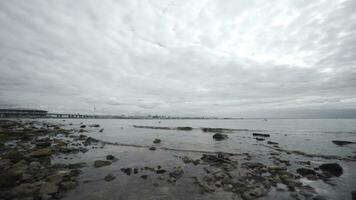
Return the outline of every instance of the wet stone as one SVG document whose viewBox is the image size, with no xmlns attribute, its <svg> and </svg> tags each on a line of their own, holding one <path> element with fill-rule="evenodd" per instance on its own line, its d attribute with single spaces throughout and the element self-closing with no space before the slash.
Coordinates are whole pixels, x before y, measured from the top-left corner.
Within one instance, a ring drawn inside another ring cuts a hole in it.
<svg viewBox="0 0 356 200">
<path fill-rule="evenodd" d="M 105 176 L 104 180 L 107 182 L 109 182 L 115 179 L 116 178 L 113 174 L 109 174 Z"/>
<path fill-rule="evenodd" d="M 106 160 L 96 160 L 94 163 L 94 167 L 97 168 L 98 168 L 106 166 L 111 165 L 111 162 Z"/>
<path fill-rule="evenodd" d="M 161 143 L 161 140 L 156 138 L 153 142 L 153 143 L 157 143 L 155 144 L 160 143 Z"/>
<path fill-rule="evenodd" d="M 228 138 L 229 137 L 225 134 L 221 133 L 215 133 L 212 137 L 214 138 L 212 139 L 219 140 L 223 140 Z"/>
<path fill-rule="evenodd" d="M 322 171 L 327 172 L 334 176 L 341 176 L 343 173 L 343 168 L 337 163 L 324 163 L 326 164 L 321 164 L 319 167 Z"/>
<path fill-rule="evenodd" d="M 106 158 L 108 160 L 114 160 L 116 158 L 112 155 L 107 155 Z"/>
</svg>

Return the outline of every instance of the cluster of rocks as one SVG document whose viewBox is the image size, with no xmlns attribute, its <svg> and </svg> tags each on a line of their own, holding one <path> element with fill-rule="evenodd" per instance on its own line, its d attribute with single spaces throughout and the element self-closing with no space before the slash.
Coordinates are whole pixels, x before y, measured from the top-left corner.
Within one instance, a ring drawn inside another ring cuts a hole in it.
<svg viewBox="0 0 356 200">
<path fill-rule="evenodd" d="M 56 155 L 59 159 L 62 155 L 66 160 L 69 155 L 80 152 L 84 153 L 88 151 L 87 147 L 98 142 L 94 139 L 83 135 L 75 135 L 73 131 L 68 131 L 60 128 L 60 125 L 52 125 L 47 123 L 0 120 L 0 193 L 1 199 L 21 199 L 25 198 L 32 199 L 57 199 L 62 197 L 65 192 L 74 188 L 77 184 L 77 177 L 81 171 L 79 168 L 87 165 L 85 163 L 69 164 L 52 164 L 51 159 Z"/>
</svg>

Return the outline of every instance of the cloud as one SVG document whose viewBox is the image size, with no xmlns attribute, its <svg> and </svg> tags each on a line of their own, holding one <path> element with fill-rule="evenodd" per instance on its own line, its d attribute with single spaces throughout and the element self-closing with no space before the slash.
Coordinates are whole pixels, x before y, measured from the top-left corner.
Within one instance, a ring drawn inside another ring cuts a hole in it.
<svg viewBox="0 0 356 200">
<path fill-rule="evenodd" d="M 77 112 L 90 113 L 94 112 L 105 114 L 145 114 L 231 116 L 239 117 L 250 116 L 271 116 L 286 115 L 313 109 L 317 110 L 330 109 L 330 112 L 316 112 L 322 116 L 329 115 L 334 109 L 336 113 L 356 107 L 356 26 L 355 1 L 350 0 L 314 1 L 220 1 L 212 0 L 184 1 L 166 1 L 104 0 L 99 3 L 93 0 L 75 1 L 45 1 L 35 0 L 30 2 L 18 1 L 0 1 L 0 105 L 7 106 L 45 108 L 53 112 Z"/>
</svg>

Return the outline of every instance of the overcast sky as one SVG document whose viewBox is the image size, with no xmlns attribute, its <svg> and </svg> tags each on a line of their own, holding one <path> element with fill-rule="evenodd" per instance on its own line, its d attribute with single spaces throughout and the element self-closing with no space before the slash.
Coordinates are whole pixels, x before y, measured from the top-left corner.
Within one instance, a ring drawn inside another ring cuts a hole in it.
<svg viewBox="0 0 356 200">
<path fill-rule="evenodd" d="M 57 0 L 2 0 L 0 6 L 0 107 L 13 107 L 40 108 L 55 112 L 92 113 L 95 105 L 97 114 L 129 114 L 133 115 L 156 114 L 187 116 L 267 117 L 304 116 L 356 116 L 356 1 L 326 0 L 322 1 L 296 0 L 263 1 L 241 0 L 177 0 L 173 1 L 163 0 Z"/>
</svg>

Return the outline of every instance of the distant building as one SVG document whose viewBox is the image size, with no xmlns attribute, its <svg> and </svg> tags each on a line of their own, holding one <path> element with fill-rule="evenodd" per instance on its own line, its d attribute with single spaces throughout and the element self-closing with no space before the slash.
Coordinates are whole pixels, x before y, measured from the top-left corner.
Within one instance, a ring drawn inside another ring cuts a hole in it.
<svg viewBox="0 0 356 200">
<path fill-rule="evenodd" d="M 42 118 L 47 117 L 47 115 L 48 111 L 43 110 L 27 109 L 0 109 L 0 118 Z"/>
</svg>

